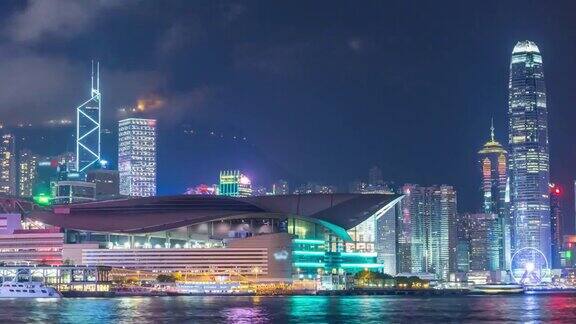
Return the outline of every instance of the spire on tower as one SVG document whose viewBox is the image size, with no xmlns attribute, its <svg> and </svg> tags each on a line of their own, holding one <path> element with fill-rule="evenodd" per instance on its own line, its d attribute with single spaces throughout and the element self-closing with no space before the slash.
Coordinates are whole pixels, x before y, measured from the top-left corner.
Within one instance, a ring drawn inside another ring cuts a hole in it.
<svg viewBox="0 0 576 324">
<path fill-rule="evenodd" d="M 99 77 L 99 61 L 96 61 L 96 69 L 95 67 L 94 60 L 92 60 L 91 63 L 91 90 L 92 96 L 98 95 L 99 93 L 99 88 L 100 84 Z"/>
<path fill-rule="evenodd" d="M 94 60 L 92 60 L 91 63 L 91 91 L 95 90 L 94 89 Z"/>
<path fill-rule="evenodd" d="M 495 138 L 494 131 L 493 117 L 491 119 L 491 129 L 490 127 L 491 133 L 491 140 L 493 143 L 495 139 L 493 138 Z"/>
</svg>

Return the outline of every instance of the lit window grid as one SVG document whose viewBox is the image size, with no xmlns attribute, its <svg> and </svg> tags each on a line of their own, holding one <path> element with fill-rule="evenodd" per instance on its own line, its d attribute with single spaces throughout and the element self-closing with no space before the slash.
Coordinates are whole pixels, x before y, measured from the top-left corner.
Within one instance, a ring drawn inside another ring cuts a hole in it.
<svg viewBox="0 0 576 324">
<path fill-rule="evenodd" d="M 120 121 L 119 126 L 119 164 L 120 186 L 120 193 L 124 195 L 144 197 L 156 195 L 156 141 L 155 120 L 149 119 L 128 119 Z"/>
</svg>

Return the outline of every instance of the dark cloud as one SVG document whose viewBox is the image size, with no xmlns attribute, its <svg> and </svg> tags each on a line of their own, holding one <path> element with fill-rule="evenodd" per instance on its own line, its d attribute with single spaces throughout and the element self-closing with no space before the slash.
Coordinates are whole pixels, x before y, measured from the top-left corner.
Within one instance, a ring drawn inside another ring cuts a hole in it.
<svg viewBox="0 0 576 324">
<path fill-rule="evenodd" d="M 74 108 L 89 95 L 90 61 L 93 57 L 83 57 L 79 60 L 71 50 L 59 51 L 50 49 L 50 41 L 71 42 L 75 38 L 81 38 L 98 26 L 99 17 L 120 7 L 136 4 L 138 1 L 114 1 L 110 0 L 90 1 L 42 0 L 28 2 L 23 8 L 14 10 L 8 17 L 4 32 L 8 37 L 6 41 L 0 45 L 0 111 L 7 124 L 14 124 L 25 120 L 29 122 L 42 122 L 54 118 L 71 118 L 74 114 Z M 112 69 L 108 68 L 106 62 L 102 62 L 101 76 L 104 110 L 104 118 L 114 116 L 114 112 L 119 106 L 133 105 L 139 97 L 152 93 L 165 86 L 165 76 L 158 70 L 116 67 Z M 93 37 L 103 37 L 97 34 Z"/>
<path fill-rule="evenodd" d="M 12 40 L 25 43 L 31 43 L 39 41 L 46 37 L 61 39 L 67 39 L 78 35 L 82 33 L 94 23 L 96 19 L 104 10 L 112 8 L 127 2 L 108 0 L 86 1 L 62 0 L 30 0 L 22 10 L 16 11 L 8 21 L 8 25 L 6 31 Z"/>
<path fill-rule="evenodd" d="M 135 105 L 140 98 L 161 98 L 163 104 L 149 111 L 148 116 L 169 121 L 169 128 L 184 123 L 244 132 L 260 152 L 302 180 L 315 179 L 328 182 L 343 182 L 361 176 L 373 164 L 384 166 L 384 176 L 397 182 L 444 183 L 455 185 L 459 191 L 459 204 L 463 210 L 476 210 L 480 199 L 476 152 L 488 135 L 486 126 L 493 115 L 500 138 L 505 138 L 510 51 L 518 39 L 536 40 L 543 53 L 550 111 L 551 178 L 571 191 L 576 155 L 566 139 L 574 138 L 574 83 L 570 71 L 575 69 L 575 0 L 544 1 L 506 1 L 488 0 L 474 6 L 465 1 L 447 0 L 440 6 L 432 1 L 228 1 L 224 0 L 202 1 L 97 1 L 35 0 L 26 2 L 0 2 L 3 35 L 0 39 L 0 119 L 6 124 L 24 120 L 41 121 L 73 115 L 75 106 L 88 96 L 90 59 L 101 59 L 104 117 L 115 122 L 117 108 Z M 187 179 L 202 177 L 189 164 L 177 166 L 182 155 L 196 149 L 198 142 L 188 150 L 170 151 L 171 136 L 163 154 L 171 161 L 159 178 L 164 192 L 171 193 L 170 180 L 186 173 Z M 234 166 L 239 156 L 225 151 L 228 164 Z M 222 166 L 209 158 L 204 163 L 214 168 Z M 205 158 L 197 151 L 196 161 Z"/>
<path fill-rule="evenodd" d="M 311 47 L 311 43 L 302 41 L 304 42 L 296 42 L 288 44 L 277 44 L 266 47 L 261 44 L 242 44 L 237 47 L 235 59 L 235 67 L 240 70 L 249 70 L 262 73 L 267 73 L 277 75 L 291 75 L 302 71 L 304 61 L 308 56 Z"/>
<path fill-rule="evenodd" d="M 78 104 L 89 96 L 90 67 L 88 63 L 84 64 L 60 57 L 43 56 L 37 53 L 22 51 L 17 55 L 10 55 L 8 51 L 0 50 L 0 68 L 0 111 L 10 125 L 24 120 L 32 122 L 43 122 L 52 118 L 72 117 Z M 104 67 L 101 72 L 101 76 L 103 92 L 103 102 L 106 106 L 104 111 L 120 106 L 132 104 L 138 96 L 151 92 L 161 86 L 162 78 L 156 72 L 142 71 L 113 71 Z"/>
</svg>

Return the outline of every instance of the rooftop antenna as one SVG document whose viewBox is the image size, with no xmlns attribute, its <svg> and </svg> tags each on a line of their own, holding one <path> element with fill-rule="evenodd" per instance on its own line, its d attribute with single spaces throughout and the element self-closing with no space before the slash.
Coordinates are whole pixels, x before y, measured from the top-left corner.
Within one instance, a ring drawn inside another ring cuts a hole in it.
<svg viewBox="0 0 576 324">
<path fill-rule="evenodd" d="M 494 136 L 495 138 L 494 132 L 495 128 L 494 130 L 493 118 L 492 116 L 491 121 L 491 129 L 490 127 L 491 133 L 491 141 L 494 142 Z"/>
<path fill-rule="evenodd" d="M 96 88 L 98 91 L 99 93 L 99 61 L 97 61 L 97 84 Z"/>
</svg>

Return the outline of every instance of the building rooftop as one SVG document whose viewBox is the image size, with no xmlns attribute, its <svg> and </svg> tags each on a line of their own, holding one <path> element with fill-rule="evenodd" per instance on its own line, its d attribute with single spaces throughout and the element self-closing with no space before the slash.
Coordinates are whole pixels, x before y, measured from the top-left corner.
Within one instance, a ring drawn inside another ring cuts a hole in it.
<svg viewBox="0 0 576 324">
<path fill-rule="evenodd" d="M 188 195 L 123 199 L 53 206 L 51 210 L 33 211 L 29 217 L 47 224 L 69 229 L 99 232 L 128 233 L 149 233 L 161 231 L 218 220 L 258 217 L 284 218 L 288 216 L 310 221 L 324 226 L 344 237 L 349 236 L 344 233 L 376 213 L 391 207 L 401 199 L 402 195 L 392 194 L 307 194 L 297 195 L 244 197 L 234 197 L 199 195 Z"/>
<path fill-rule="evenodd" d="M 490 127 L 491 132 L 491 136 L 489 141 L 485 143 L 483 147 L 478 153 L 481 154 L 498 153 L 502 153 L 506 154 L 507 152 L 501 144 L 495 140 L 494 127 L 493 122 L 492 120 L 491 129 Z"/>
<path fill-rule="evenodd" d="M 538 47 L 535 43 L 531 41 L 526 40 L 524 41 L 519 41 L 515 46 L 513 50 L 512 54 L 523 53 L 540 53 Z"/>
</svg>

